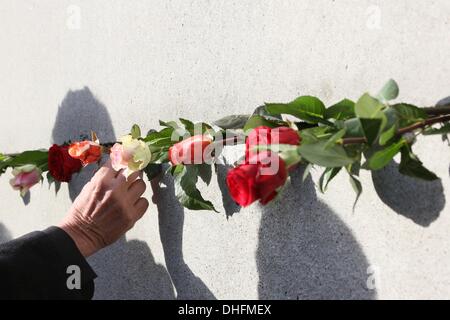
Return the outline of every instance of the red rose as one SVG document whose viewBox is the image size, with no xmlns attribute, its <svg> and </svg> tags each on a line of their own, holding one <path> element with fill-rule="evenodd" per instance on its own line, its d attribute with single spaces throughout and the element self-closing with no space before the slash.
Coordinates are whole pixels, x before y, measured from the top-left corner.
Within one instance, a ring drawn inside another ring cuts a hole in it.
<svg viewBox="0 0 450 320">
<path fill-rule="evenodd" d="M 77 172 L 81 169 L 82 165 L 81 161 L 73 158 L 69 155 L 68 151 L 69 147 L 67 146 L 59 146 L 55 144 L 49 149 L 48 162 L 49 171 L 56 181 L 69 182 L 73 173 Z"/>
<path fill-rule="evenodd" d="M 228 172 L 226 180 L 231 196 L 241 206 L 245 207 L 258 200 L 264 205 L 271 201 L 277 194 L 277 189 L 285 184 L 287 177 L 287 173 L 286 166 L 283 160 L 274 153 L 267 151 L 262 151 L 258 155 L 254 155 L 249 159 L 251 164 L 243 164 L 233 169 Z"/>
<path fill-rule="evenodd" d="M 99 161 L 101 157 L 102 153 L 102 148 L 97 142 L 89 141 L 82 141 L 80 142 L 76 142 L 71 144 L 68 149 L 69 154 L 72 158 L 79 159 L 82 163 L 83 166 Z"/>
<path fill-rule="evenodd" d="M 301 139 L 298 132 L 288 127 L 282 127 L 272 128 L 264 126 L 260 126 L 252 130 L 249 134 L 246 141 L 246 162 L 248 162 L 249 158 L 254 155 L 259 152 L 251 150 L 256 146 L 260 145 L 281 144 L 300 145 Z"/>
<path fill-rule="evenodd" d="M 212 139 L 207 135 L 196 135 L 179 142 L 175 144 L 169 148 L 168 156 L 169 160 L 173 165 L 184 164 L 200 164 L 205 162 L 210 156 L 206 151 L 205 155 L 205 149 L 212 143 Z"/>
</svg>

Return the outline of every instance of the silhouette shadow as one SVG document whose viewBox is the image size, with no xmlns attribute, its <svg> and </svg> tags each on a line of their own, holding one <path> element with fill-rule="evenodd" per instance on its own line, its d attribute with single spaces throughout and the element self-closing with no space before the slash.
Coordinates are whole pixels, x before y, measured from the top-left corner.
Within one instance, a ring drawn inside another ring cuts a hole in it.
<svg viewBox="0 0 450 320">
<path fill-rule="evenodd" d="M 173 287 L 166 269 L 161 264 L 156 264 L 150 249 L 145 242 L 134 240 L 128 242 L 124 236 L 114 244 L 90 257 L 88 260 L 99 277 L 95 281 L 96 290 L 93 299 L 169 299 L 174 298 Z M 90 136 L 91 129 L 95 131 L 102 142 L 116 142 L 114 131 L 109 114 L 105 106 L 95 98 L 90 89 L 86 87 L 81 90 L 69 91 L 59 107 L 52 135 L 54 143 L 61 144 L 69 140 L 78 140 L 82 136 Z M 91 178 L 97 169 L 97 165 L 89 165 L 78 174 L 73 176 L 69 186 L 69 191 L 72 202 L 78 195 L 84 186 Z"/>
<path fill-rule="evenodd" d="M 222 201 L 225 211 L 227 218 L 231 217 L 234 213 L 238 213 L 241 208 L 232 198 L 229 192 L 228 188 L 226 184 L 226 177 L 228 172 L 231 168 L 231 166 L 224 164 L 216 164 L 216 172 L 218 185 L 222 195 Z"/>
<path fill-rule="evenodd" d="M 429 181 L 423 181 L 406 176 L 398 172 L 398 164 L 393 161 L 384 168 L 371 173 L 375 189 L 381 200 L 393 210 L 397 213 L 424 227 L 428 226 L 438 218 L 445 205 L 445 198 L 441 180 Z"/>
<path fill-rule="evenodd" d="M 259 242 L 257 252 L 257 266 L 259 274 L 258 294 L 260 299 L 376 299 L 376 291 L 367 289 L 368 270 L 369 264 L 361 248 L 349 229 L 325 204 L 318 200 L 313 183 L 310 177 L 302 183 L 302 170 L 297 170 L 291 174 L 291 185 L 284 190 L 281 201 L 276 201 L 264 208 L 259 231 Z"/>
<path fill-rule="evenodd" d="M 62 144 L 71 140 L 80 140 L 80 138 L 90 138 L 91 131 L 95 131 L 102 142 L 112 142 L 116 141 L 115 135 L 110 116 L 105 106 L 101 102 L 97 100 L 88 87 L 84 87 L 83 89 L 74 91 L 70 90 L 66 95 L 58 109 L 54 127 L 52 133 L 53 142 L 57 144 Z M 77 197 L 83 187 L 90 179 L 97 169 L 96 165 L 90 165 L 83 169 L 80 173 L 73 175 L 72 179 L 69 184 L 69 192 L 72 201 Z"/>
<path fill-rule="evenodd" d="M 183 256 L 183 242 L 184 209 L 180 204 L 175 195 L 173 179 L 169 175 L 165 175 L 161 181 L 164 186 L 154 180 L 151 183 L 153 191 L 153 203 L 157 204 L 160 236 L 164 251 L 166 266 L 176 290 L 178 299 L 187 299 L 191 300 L 198 299 L 216 299 L 213 294 L 200 278 L 196 276 L 185 262 Z"/>
<path fill-rule="evenodd" d="M 98 277 L 95 281 L 95 290 L 94 299 L 106 300 L 113 299 L 131 299 L 135 300 L 148 299 L 154 300 L 165 299 L 174 299 L 175 295 L 170 276 L 164 266 L 156 263 L 149 247 L 145 242 L 136 240 L 127 241 L 125 237 L 122 238 L 112 245 L 102 250 L 87 260 L 96 272 Z"/>
<path fill-rule="evenodd" d="M 0 244 L 8 241 L 12 240 L 12 236 L 9 231 L 4 225 L 5 224 L 0 223 Z"/>
</svg>

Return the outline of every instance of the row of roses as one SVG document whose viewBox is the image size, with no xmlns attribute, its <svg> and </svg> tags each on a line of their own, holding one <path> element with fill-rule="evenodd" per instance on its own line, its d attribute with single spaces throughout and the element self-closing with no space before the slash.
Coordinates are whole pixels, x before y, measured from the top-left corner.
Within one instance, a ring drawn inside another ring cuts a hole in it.
<svg viewBox="0 0 450 320">
<path fill-rule="evenodd" d="M 285 184 L 289 173 L 300 161 L 307 164 L 304 177 L 316 166 L 324 168 L 318 182 L 319 189 L 323 192 L 331 180 L 340 172 L 347 174 L 352 187 L 356 193 L 356 203 L 362 191 L 362 185 L 359 180 L 360 170 L 380 170 L 389 164 L 396 155 L 400 155 L 399 172 L 407 176 L 428 181 L 438 179 L 437 175 L 426 168 L 412 149 L 416 134 L 441 135 L 444 142 L 450 138 L 450 102 L 447 98 L 440 101 L 434 107 L 420 108 L 410 103 L 391 103 L 398 97 L 399 89 L 396 82 L 390 79 L 375 96 L 365 92 L 356 102 L 344 99 L 328 107 L 317 97 L 301 96 L 287 103 L 267 103 L 255 109 L 252 114 L 229 115 L 214 122 L 217 130 L 204 122 L 196 123 L 180 118 L 179 123 L 174 121 L 160 121 L 161 131 L 151 130 L 142 138 L 140 128 L 134 124 L 129 135 L 122 137 L 119 142 L 112 145 L 108 143 L 100 144 L 95 135 L 88 141 L 81 141 L 66 145 L 54 145 L 48 150 L 33 150 L 13 155 L 0 155 L 0 176 L 9 167 L 14 168 L 11 184 L 23 194 L 32 186 L 42 179 L 42 173 L 48 169 L 47 179 L 69 182 L 73 173 L 77 172 L 84 166 L 99 161 L 103 153 L 109 154 L 114 170 L 123 170 L 126 175 L 134 171 L 144 170 L 150 181 L 161 172 L 162 164 L 167 162 L 171 164 L 170 172 L 174 178 L 175 195 L 182 205 L 193 210 L 216 210 L 211 202 L 203 198 L 196 185 L 200 178 L 206 185 L 211 182 L 212 166 L 226 144 L 245 143 L 245 155 L 227 175 L 226 180 L 230 195 L 240 206 L 247 206 L 259 200 L 263 205 L 273 200 Z M 282 115 L 289 115 L 289 120 Z"/>
<path fill-rule="evenodd" d="M 246 140 L 245 158 L 242 164 L 229 171 L 226 181 L 232 198 L 242 206 L 247 206 L 258 200 L 263 204 L 269 203 L 277 194 L 278 189 L 286 183 L 288 168 L 284 160 L 276 153 L 267 150 L 259 151 L 254 148 L 261 145 L 269 145 L 273 143 L 282 144 L 299 145 L 301 140 L 299 133 L 291 128 L 285 127 L 272 128 L 261 126 L 251 131 Z M 120 139 L 120 143 L 115 143 L 110 149 L 101 145 L 94 135 L 95 139 L 76 142 L 69 145 L 52 145 L 48 151 L 48 166 L 49 174 L 56 180 L 62 182 L 69 182 L 73 174 L 79 172 L 81 168 L 92 163 L 97 163 L 101 158 L 103 153 L 109 153 L 112 167 L 117 171 L 124 170 L 125 174 L 144 169 L 151 161 L 152 155 L 148 145 L 143 141 L 130 135 L 126 135 Z M 207 157 L 211 159 L 211 152 L 206 152 L 213 142 L 212 137 L 207 134 L 202 134 L 187 138 L 171 146 L 168 151 L 168 160 L 172 166 L 183 164 L 199 164 L 204 163 Z M 14 168 L 10 182 L 14 189 L 20 190 L 22 196 L 27 193 L 30 188 L 42 180 L 42 170 L 37 166 L 30 164 Z"/>
<path fill-rule="evenodd" d="M 79 172 L 81 168 L 99 161 L 106 149 L 96 140 L 92 141 L 86 140 L 66 145 L 59 145 L 55 144 L 50 147 L 48 151 L 48 170 L 53 179 L 60 182 L 69 182 L 73 174 Z M 124 169 L 130 172 L 143 169 L 150 162 L 150 152 L 145 143 L 137 139 L 133 139 L 130 134 L 121 138 L 121 143 L 117 143 L 109 150 L 110 154 L 112 167 L 116 170 Z M 30 188 L 42 180 L 42 170 L 35 165 L 28 164 L 23 166 L 17 167 L 12 171 L 13 177 L 10 181 L 10 183 L 14 189 L 19 190 L 22 196 L 27 193 Z"/>
</svg>

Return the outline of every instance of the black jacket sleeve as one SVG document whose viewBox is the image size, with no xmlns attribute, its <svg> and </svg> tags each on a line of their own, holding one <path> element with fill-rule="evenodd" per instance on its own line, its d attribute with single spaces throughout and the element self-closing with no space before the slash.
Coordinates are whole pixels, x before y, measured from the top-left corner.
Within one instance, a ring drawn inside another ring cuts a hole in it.
<svg viewBox="0 0 450 320">
<path fill-rule="evenodd" d="M 96 275 L 79 251 L 71 237 L 58 227 L 51 227 L 43 231 L 32 232 L 9 242 L 0 245 L 0 299 L 91 299 L 94 292 L 94 279 Z"/>
</svg>

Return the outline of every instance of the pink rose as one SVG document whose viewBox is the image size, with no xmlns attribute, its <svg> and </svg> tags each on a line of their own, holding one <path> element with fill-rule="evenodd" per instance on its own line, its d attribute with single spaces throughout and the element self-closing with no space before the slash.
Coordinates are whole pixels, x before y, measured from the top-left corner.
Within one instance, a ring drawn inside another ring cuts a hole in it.
<svg viewBox="0 0 450 320">
<path fill-rule="evenodd" d="M 113 145 L 113 146 L 110 150 L 110 154 L 111 164 L 113 168 L 117 171 L 118 171 L 122 169 L 126 169 L 128 166 L 128 161 L 131 159 L 132 155 L 127 154 L 123 152 L 123 146 L 119 143 L 117 143 Z"/>
<path fill-rule="evenodd" d="M 41 179 L 41 175 L 42 173 L 40 169 L 34 165 L 28 164 L 30 165 L 25 165 L 20 167 L 16 167 L 12 172 L 13 176 L 14 176 L 10 181 L 11 186 L 16 190 L 20 190 L 20 194 L 23 198 L 32 186 L 38 183 Z"/>
<path fill-rule="evenodd" d="M 168 157 L 172 165 L 185 164 L 201 164 L 206 162 L 210 160 L 210 154 L 204 152 L 212 142 L 212 138 L 207 135 L 195 135 L 179 142 L 175 144 L 169 148 Z"/>
</svg>

